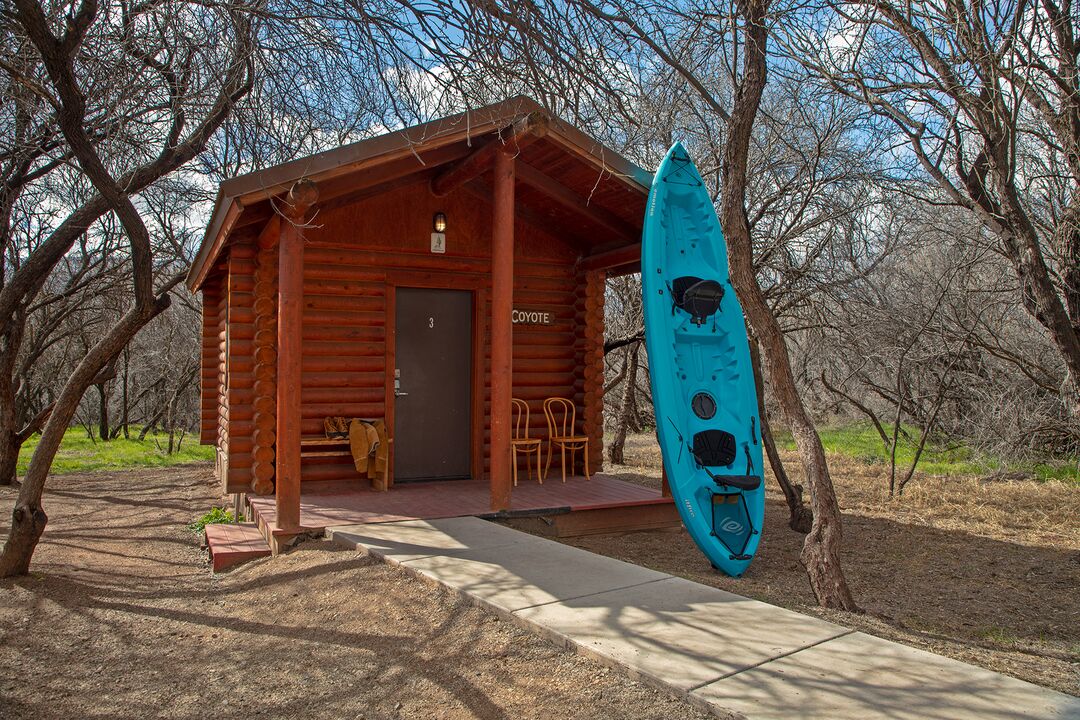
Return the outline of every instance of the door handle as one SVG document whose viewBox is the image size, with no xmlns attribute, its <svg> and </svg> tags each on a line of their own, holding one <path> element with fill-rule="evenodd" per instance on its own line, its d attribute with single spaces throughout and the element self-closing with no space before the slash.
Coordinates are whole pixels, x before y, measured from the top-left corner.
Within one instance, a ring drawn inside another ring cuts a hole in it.
<svg viewBox="0 0 1080 720">
<path fill-rule="evenodd" d="M 402 397 L 407 396 L 410 394 L 407 392 L 405 392 L 395 389 L 394 393 L 395 397 Z"/>
</svg>

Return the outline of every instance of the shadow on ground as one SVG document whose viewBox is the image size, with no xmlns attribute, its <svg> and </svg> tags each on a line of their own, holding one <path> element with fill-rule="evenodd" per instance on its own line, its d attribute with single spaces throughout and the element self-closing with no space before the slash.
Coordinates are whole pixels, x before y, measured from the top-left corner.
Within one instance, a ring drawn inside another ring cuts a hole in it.
<svg viewBox="0 0 1080 720">
<path fill-rule="evenodd" d="M 210 576 L 202 549 L 185 525 L 216 502 L 208 468 L 203 466 L 51 478 L 44 505 L 51 518 L 30 577 L 0 581 L 0 717 L 238 717 L 653 718 L 703 718 L 686 703 L 633 682 L 527 634 L 398 571 L 318 541 L 278 558 L 258 561 L 223 576 Z M 0 503 L 13 503 L 14 491 L 2 489 Z"/>
</svg>

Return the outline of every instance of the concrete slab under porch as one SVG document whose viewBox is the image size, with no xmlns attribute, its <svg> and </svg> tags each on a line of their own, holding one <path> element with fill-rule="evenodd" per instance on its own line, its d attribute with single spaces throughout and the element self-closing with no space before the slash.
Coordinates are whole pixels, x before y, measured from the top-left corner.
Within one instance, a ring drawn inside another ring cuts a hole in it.
<svg viewBox="0 0 1080 720">
<path fill-rule="evenodd" d="M 375 492 L 357 483 L 320 483 L 303 489 L 300 501 L 300 535 L 318 535 L 331 526 L 473 516 L 481 518 L 539 516 L 549 519 L 553 535 L 561 536 L 670 527 L 677 527 L 680 521 L 672 499 L 659 491 L 600 473 L 588 479 L 573 476 L 563 483 L 554 475 L 542 484 L 523 480 L 513 491 L 510 510 L 491 512 L 491 486 L 487 480 L 457 480 L 399 483 L 387 492 Z M 271 541 L 276 531 L 275 497 L 251 495 L 249 501 L 252 517 Z"/>
</svg>

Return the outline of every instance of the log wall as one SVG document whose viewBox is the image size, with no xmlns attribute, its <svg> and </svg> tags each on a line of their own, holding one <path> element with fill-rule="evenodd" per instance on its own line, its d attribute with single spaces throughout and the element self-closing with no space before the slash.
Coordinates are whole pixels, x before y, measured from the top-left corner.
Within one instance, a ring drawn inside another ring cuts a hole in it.
<svg viewBox="0 0 1080 720">
<path fill-rule="evenodd" d="M 319 212 L 305 232 L 301 435 L 322 436 L 325 416 L 380 418 L 387 416 L 387 331 L 392 322 L 394 286 L 472 287 L 478 308 L 483 383 L 475 404 L 485 412 L 481 428 L 483 467 L 487 472 L 490 390 L 490 291 L 491 205 L 474 191 L 460 190 L 440 199 L 430 195 L 426 177 L 416 182 L 345 206 Z M 553 395 L 573 398 L 579 409 L 578 429 L 594 438 L 590 462 L 594 472 L 602 467 L 602 398 L 603 277 L 574 269 L 581 249 L 519 218 L 515 227 L 515 271 L 514 306 L 550 310 L 556 321 L 550 326 L 515 326 L 513 338 L 513 394 L 530 403 L 532 437 L 547 436 L 541 401 Z M 227 261 L 228 347 L 229 368 L 226 401 L 227 492 L 248 492 L 252 478 L 256 404 L 254 361 L 257 239 L 251 235 L 231 240 Z M 348 457 L 304 457 L 301 476 L 304 482 L 356 479 L 357 475 Z M 431 217 L 438 210 L 448 215 L 447 252 L 442 255 L 430 253 Z"/>
<path fill-rule="evenodd" d="M 225 440 L 226 472 L 224 476 L 226 492 L 247 492 L 250 488 L 252 469 L 254 398 L 253 382 L 254 316 L 254 278 L 256 249 L 254 238 L 246 236 L 233 241 L 229 249 L 228 260 L 226 337 L 227 351 L 227 371 L 224 390 L 226 410 L 224 414 L 226 436 Z"/>
<path fill-rule="evenodd" d="M 223 328 L 219 315 L 224 309 L 221 294 L 221 275 L 213 275 L 203 285 L 203 296 L 201 336 L 200 416 L 200 444 L 216 445 L 219 431 L 218 416 L 221 399 L 219 386 L 221 365 L 224 360 L 224 343 L 221 334 Z"/>
<path fill-rule="evenodd" d="M 274 492 L 276 423 L 277 371 L 277 307 L 278 242 L 280 221 L 274 218 L 257 238 L 253 293 L 254 333 L 253 356 L 253 409 L 252 454 L 250 487 L 255 494 L 266 495 Z"/>
</svg>

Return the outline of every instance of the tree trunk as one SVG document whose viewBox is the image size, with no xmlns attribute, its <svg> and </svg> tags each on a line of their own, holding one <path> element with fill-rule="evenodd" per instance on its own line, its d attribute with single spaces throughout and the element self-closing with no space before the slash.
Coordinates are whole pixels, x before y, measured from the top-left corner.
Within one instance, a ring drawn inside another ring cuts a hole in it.
<svg viewBox="0 0 1080 720">
<path fill-rule="evenodd" d="M 108 390 L 107 383 L 96 384 L 96 388 L 99 395 L 99 411 L 98 434 L 101 440 L 105 442 L 109 441 L 111 437 L 109 415 Z"/>
<path fill-rule="evenodd" d="M 791 483 L 776 447 L 766 409 L 764 384 L 760 353 L 757 338 L 751 338 L 750 343 L 751 360 L 757 392 L 759 413 L 760 431 L 763 446 L 774 475 L 785 497 L 789 510 L 789 527 L 793 530 L 805 534 L 810 532 L 812 526 L 813 514 L 803 501 L 803 490 L 801 485 Z"/>
<path fill-rule="evenodd" d="M 130 439 L 129 423 L 130 419 L 129 394 L 129 384 L 130 372 L 129 374 L 130 351 L 128 347 L 123 351 L 124 365 L 122 380 L 122 400 L 121 417 L 122 431 L 124 439 Z"/>
<path fill-rule="evenodd" d="M 14 432 L 8 432 L 7 428 L 0 428 L 0 485 L 9 486 L 16 482 L 18 457 L 21 447 Z"/>
<path fill-rule="evenodd" d="M 613 440 L 609 449 L 609 458 L 612 463 L 620 465 L 624 464 L 624 446 L 635 395 L 640 341 L 634 343 L 628 348 L 626 362 L 627 368 L 620 408 Z"/>
<path fill-rule="evenodd" d="M 764 297 L 754 272 L 751 230 L 745 207 L 748 149 L 767 75 L 767 0 L 741 0 L 738 7 L 742 18 L 743 50 L 742 77 L 735 94 L 722 161 L 721 223 L 727 241 L 731 280 L 768 363 L 773 392 L 790 426 L 805 467 L 811 495 L 813 522 L 801 554 L 812 590 L 820 606 L 854 611 L 858 610 L 841 568 L 839 551 L 842 538 L 841 518 L 821 441 L 798 393 L 783 334 Z"/>
<path fill-rule="evenodd" d="M 161 405 L 155 413 L 144 425 L 140 431 L 138 438 L 139 442 L 144 441 L 147 435 L 154 432 L 158 423 L 166 411 L 166 406 Z"/>
<path fill-rule="evenodd" d="M 16 470 L 18 454 L 21 444 L 18 440 L 18 431 L 14 403 L 14 396 L 11 391 L 10 376 L 0 375 L 0 484 L 5 486 L 14 484 L 16 480 Z"/>
<path fill-rule="evenodd" d="M 25 309 L 21 307 L 0 323 L 0 485 L 13 485 L 16 481 L 16 470 L 18 453 L 22 443 L 19 433 L 15 391 L 16 384 L 13 375 L 19 349 L 24 335 L 26 318 Z"/>
<path fill-rule="evenodd" d="M 38 498 L 17 504 L 12 513 L 12 525 L 0 559 L 0 578 L 27 574 L 34 550 L 45 528 L 48 518 Z"/>
</svg>

